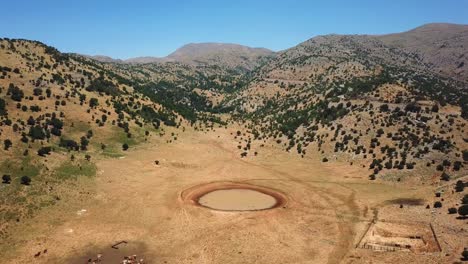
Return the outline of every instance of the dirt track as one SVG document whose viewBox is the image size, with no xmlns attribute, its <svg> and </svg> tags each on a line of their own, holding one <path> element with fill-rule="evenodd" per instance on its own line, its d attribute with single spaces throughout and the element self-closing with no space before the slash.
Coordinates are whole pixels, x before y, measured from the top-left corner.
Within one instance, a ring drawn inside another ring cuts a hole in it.
<svg viewBox="0 0 468 264">
<path fill-rule="evenodd" d="M 229 133 L 223 131 L 214 133 L 188 132 L 171 145 L 159 144 L 155 141 L 130 152 L 124 159 L 106 159 L 98 162 L 99 174 L 96 179 L 95 196 L 89 201 L 70 201 L 61 207 L 53 209 L 35 219 L 34 232 L 23 236 L 29 238 L 19 250 L 14 263 L 25 263 L 32 260 L 33 253 L 40 248 L 48 247 L 49 255 L 33 259 L 38 263 L 65 263 L 85 258 L 89 251 L 98 253 L 117 241 L 125 240 L 132 244 L 142 244 L 137 253 L 144 254 L 151 263 L 338 263 L 343 261 L 354 247 L 372 216 L 367 213 L 368 209 L 388 199 L 415 192 L 402 186 L 397 193 L 392 186 L 368 182 L 365 169 L 339 164 L 324 164 L 316 157 L 302 159 L 297 155 L 269 148 L 261 148 L 258 157 L 241 158 Z M 262 186 L 276 190 L 287 195 L 287 206 L 258 212 L 226 212 L 216 211 L 186 203 L 179 198 L 182 191 L 196 185 L 218 181 L 230 181 Z M 85 213 L 79 215 L 75 212 L 81 209 L 86 209 Z M 155 165 L 154 160 L 159 160 L 161 165 Z"/>
</svg>

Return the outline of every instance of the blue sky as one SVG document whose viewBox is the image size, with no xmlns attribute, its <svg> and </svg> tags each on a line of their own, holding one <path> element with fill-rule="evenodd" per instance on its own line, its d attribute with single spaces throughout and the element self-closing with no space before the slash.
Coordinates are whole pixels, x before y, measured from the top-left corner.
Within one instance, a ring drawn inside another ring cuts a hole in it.
<svg viewBox="0 0 468 264">
<path fill-rule="evenodd" d="M 0 37 L 19 38 L 38 40 L 55 47 L 64 52 L 76 52 L 86 54 L 100 54 L 120 58 L 126 58 L 140 56 L 164 56 L 185 44 L 195 42 L 221 42 L 236 43 L 256 47 L 264 47 L 274 50 L 282 50 L 293 46 L 314 36 L 333 33 L 344 34 L 378 34 L 400 32 L 431 22 L 445 22 L 461 24 L 468 24 L 468 0 L 397 0 L 389 1 L 371 0 L 329 1 L 297 0 L 280 1 L 270 0 L 233 0 L 229 1 L 217 0 L 191 0 L 154 1 L 88 0 L 67 1 L 61 0 L 14 0 L 4 2 L 0 5 L 3 10 Z"/>
</svg>

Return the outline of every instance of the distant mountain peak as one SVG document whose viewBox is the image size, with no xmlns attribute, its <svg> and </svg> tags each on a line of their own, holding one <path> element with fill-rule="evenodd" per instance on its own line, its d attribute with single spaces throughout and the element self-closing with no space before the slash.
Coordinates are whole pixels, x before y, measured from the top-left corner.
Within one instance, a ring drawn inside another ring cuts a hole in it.
<svg viewBox="0 0 468 264">
<path fill-rule="evenodd" d="M 179 62 L 179 63 L 195 65 L 216 65 L 229 68 L 241 68 L 246 70 L 250 70 L 254 68 L 262 57 L 271 56 L 274 52 L 265 48 L 254 48 L 237 44 L 227 43 L 204 42 L 206 43 L 189 43 L 177 49 L 177 50 L 165 57 L 153 57 L 149 56 L 132 58 L 125 60 L 119 60 L 113 59 L 107 56 L 86 56 L 102 62 L 125 63 L 143 64 L 150 63 Z"/>
</svg>

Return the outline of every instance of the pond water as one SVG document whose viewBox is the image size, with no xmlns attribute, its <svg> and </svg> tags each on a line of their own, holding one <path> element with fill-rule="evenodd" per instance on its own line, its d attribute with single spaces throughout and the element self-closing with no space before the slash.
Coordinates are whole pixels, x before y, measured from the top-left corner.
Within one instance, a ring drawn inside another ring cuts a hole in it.
<svg viewBox="0 0 468 264">
<path fill-rule="evenodd" d="M 267 209 L 274 207 L 277 203 L 275 197 L 269 195 L 258 191 L 247 189 L 225 189 L 223 190 L 216 190 L 205 194 L 199 198 L 198 203 L 203 206 L 213 209 L 217 210 L 232 211 L 251 211 Z"/>
</svg>

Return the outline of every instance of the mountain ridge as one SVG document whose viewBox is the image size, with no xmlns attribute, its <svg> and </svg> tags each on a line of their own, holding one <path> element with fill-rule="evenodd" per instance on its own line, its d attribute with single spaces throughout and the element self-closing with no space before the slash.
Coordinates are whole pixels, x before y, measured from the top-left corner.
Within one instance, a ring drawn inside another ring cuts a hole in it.
<svg viewBox="0 0 468 264">
<path fill-rule="evenodd" d="M 230 43 L 204 42 L 200 43 L 188 43 L 175 50 L 175 51 L 164 57 L 160 57 L 146 56 L 131 58 L 125 60 L 115 59 L 108 56 L 100 55 L 89 56 L 83 55 L 101 62 L 112 63 L 144 64 L 151 63 L 158 63 L 175 62 L 200 66 L 218 64 L 230 68 L 241 68 L 245 70 L 251 70 L 257 66 L 258 60 L 262 57 L 268 57 L 275 53 L 267 48 L 250 47 L 238 44 Z"/>
<path fill-rule="evenodd" d="M 466 51 L 468 47 L 468 25 L 445 23 L 428 23 L 412 29 L 398 33 L 382 34 L 328 34 L 315 36 L 287 49 L 275 52 L 265 48 L 255 48 L 233 43 L 206 42 L 185 44 L 165 57 L 158 57 L 146 56 L 131 58 L 125 60 L 115 59 L 104 55 L 86 56 L 102 62 L 138 64 L 174 62 L 199 66 L 210 65 L 216 65 L 231 68 L 240 68 L 244 71 L 249 71 L 259 66 L 263 60 L 279 56 L 293 49 L 312 42 L 321 42 L 325 39 L 335 38 L 342 39 L 361 39 L 367 41 L 381 41 L 377 46 L 382 45 L 389 49 L 398 49 L 412 56 L 418 56 L 421 63 L 427 64 L 426 66 L 436 73 L 454 78 L 460 81 L 468 81 L 468 55 Z M 456 40 L 455 44 L 447 43 L 449 38 Z"/>
</svg>

